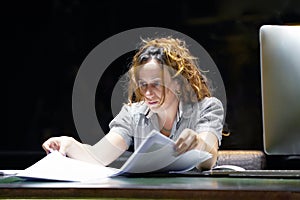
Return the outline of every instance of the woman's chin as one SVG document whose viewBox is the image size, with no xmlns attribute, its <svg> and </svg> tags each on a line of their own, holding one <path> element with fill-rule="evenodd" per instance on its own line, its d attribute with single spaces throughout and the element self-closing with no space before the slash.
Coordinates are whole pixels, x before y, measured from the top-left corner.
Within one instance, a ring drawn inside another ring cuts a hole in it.
<svg viewBox="0 0 300 200">
<path fill-rule="evenodd" d="M 159 103 L 151 104 L 147 103 L 149 104 L 147 104 L 149 108 L 153 111 L 157 111 L 160 107 Z"/>
</svg>

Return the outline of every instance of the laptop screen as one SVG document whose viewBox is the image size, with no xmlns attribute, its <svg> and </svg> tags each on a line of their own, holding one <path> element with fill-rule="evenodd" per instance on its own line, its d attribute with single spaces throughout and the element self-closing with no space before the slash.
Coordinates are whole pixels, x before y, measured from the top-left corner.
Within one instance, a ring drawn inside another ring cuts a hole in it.
<svg viewBox="0 0 300 200">
<path fill-rule="evenodd" d="M 291 26 L 265 25 L 260 28 L 260 48 L 261 70 L 262 101 L 263 121 L 264 151 L 270 155 L 300 155 L 300 26 Z"/>
</svg>

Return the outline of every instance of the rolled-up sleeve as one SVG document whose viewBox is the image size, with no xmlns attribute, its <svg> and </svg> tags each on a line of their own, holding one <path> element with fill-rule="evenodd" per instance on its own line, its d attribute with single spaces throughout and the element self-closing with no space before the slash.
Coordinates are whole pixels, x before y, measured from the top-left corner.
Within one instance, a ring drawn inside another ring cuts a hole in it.
<svg viewBox="0 0 300 200">
<path fill-rule="evenodd" d="M 114 132 L 122 136 L 128 146 L 130 146 L 132 143 L 133 124 L 133 123 L 131 111 L 129 105 L 123 105 L 122 109 L 121 110 L 115 118 L 110 122 L 109 127 L 111 132 Z"/>
<path fill-rule="evenodd" d="M 205 132 L 211 132 L 217 136 L 219 142 L 219 146 L 221 144 L 222 136 L 223 125 L 224 113 L 224 109 L 221 101 L 214 97 L 209 97 L 211 98 L 205 98 L 201 103 L 201 110 L 199 114 L 197 115 L 196 120 L 195 128 L 198 133 Z"/>
</svg>

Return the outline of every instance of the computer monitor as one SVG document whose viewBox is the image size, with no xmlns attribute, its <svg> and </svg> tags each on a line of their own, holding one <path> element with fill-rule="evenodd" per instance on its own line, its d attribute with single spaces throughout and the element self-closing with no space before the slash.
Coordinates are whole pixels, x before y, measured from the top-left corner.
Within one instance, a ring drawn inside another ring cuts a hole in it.
<svg viewBox="0 0 300 200">
<path fill-rule="evenodd" d="M 264 150 L 267 155 L 300 155 L 300 26 L 269 25 L 265 25 L 260 28 L 260 48 L 261 70 L 262 102 L 263 124 Z"/>
</svg>

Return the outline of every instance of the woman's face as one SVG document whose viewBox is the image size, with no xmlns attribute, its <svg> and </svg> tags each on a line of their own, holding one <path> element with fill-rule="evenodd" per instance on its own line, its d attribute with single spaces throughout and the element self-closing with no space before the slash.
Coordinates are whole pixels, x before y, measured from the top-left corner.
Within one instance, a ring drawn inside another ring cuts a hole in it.
<svg viewBox="0 0 300 200">
<path fill-rule="evenodd" d="M 171 77 L 168 70 L 164 70 L 163 79 L 162 78 L 162 68 L 161 64 L 159 64 L 153 59 L 147 63 L 141 66 L 138 75 L 138 85 L 143 96 L 144 96 L 145 102 L 152 111 L 158 112 L 162 109 L 166 109 L 173 105 L 179 101 L 174 91 L 179 89 L 179 85 Z M 165 86 L 165 97 L 164 104 L 160 105 L 161 100 L 163 97 L 163 86 Z"/>
</svg>

